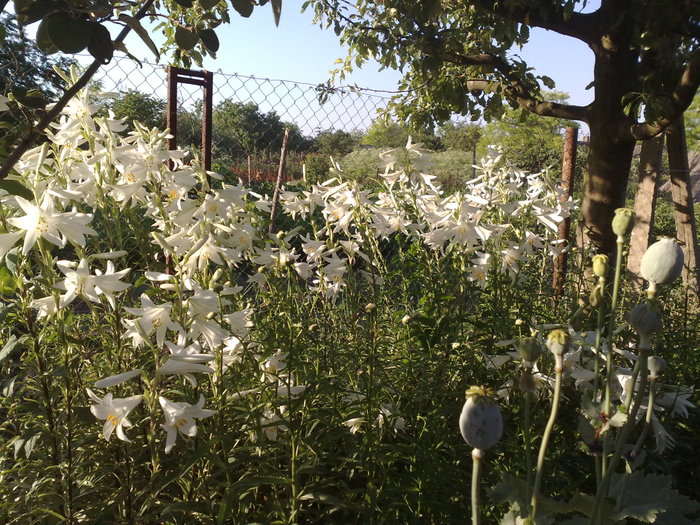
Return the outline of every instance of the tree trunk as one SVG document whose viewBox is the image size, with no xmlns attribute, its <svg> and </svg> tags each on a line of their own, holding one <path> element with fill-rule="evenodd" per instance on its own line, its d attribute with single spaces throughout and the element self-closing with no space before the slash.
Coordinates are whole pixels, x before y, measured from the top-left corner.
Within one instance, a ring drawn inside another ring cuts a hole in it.
<svg viewBox="0 0 700 525">
<path fill-rule="evenodd" d="M 611 222 L 617 208 L 624 207 L 631 163 L 636 142 L 629 133 L 619 133 L 626 123 L 631 123 L 633 119 L 626 115 L 622 99 L 631 92 L 638 91 L 638 68 L 639 49 L 632 44 L 631 31 L 632 24 L 617 24 L 613 22 L 625 16 L 624 10 L 620 11 L 622 3 L 605 3 L 604 16 L 609 16 L 608 31 L 601 33 L 591 47 L 595 56 L 594 77 L 595 98 L 592 104 L 588 122 L 590 130 L 590 145 L 588 159 L 588 171 L 584 186 L 583 213 L 587 237 L 593 242 L 600 253 L 612 253 L 615 248 L 616 236 L 612 233 Z"/>
<path fill-rule="evenodd" d="M 585 179 L 582 211 L 585 223 L 585 235 L 597 246 L 599 253 L 612 253 L 615 248 L 616 237 L 612 231 L 611 224 L 616 209 L 625 206 L 626 193 L 635 141 L 622 142 L 615 140 L 610 134 L 605 123 L 596 127 L 590 122 L 590 145 L 588 157 L 588 172 Z"/>
</svg>

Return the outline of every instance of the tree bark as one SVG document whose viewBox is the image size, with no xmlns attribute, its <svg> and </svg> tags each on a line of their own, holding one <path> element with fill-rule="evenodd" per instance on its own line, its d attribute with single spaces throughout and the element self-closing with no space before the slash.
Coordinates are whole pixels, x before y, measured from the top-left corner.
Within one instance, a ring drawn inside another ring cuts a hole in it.
<svg viewBox="0 0 700 525">
<path fill-rule="evenodd" d="M 643 142 L 640 155 L 639 176 L 639 183 L 634 205 L 635 220 L 630 240 L 630 250 L 627 267 L 636 277 L 636 284 L 641 285 L 641 279 L 639 275 L 642 257 L 650 243 L 653 231 L 654 215 L 656 199 L 660 182 L 660 175 L 663 151 L 664 135 Z"/>
</svg>

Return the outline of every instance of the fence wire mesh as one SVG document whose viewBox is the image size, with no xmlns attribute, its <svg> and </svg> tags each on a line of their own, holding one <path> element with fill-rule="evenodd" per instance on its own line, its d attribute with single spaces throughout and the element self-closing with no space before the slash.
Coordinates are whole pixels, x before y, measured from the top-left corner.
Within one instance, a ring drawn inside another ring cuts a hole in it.
<svg viewBox="0 0 700 525">
<path fill-rule="evenodd" d="M 303 164 L 308 172 L 327 172 L 331 156 L 346 171 L 360 175 L 376 171 L 376 152 L 362 147 L 359 139 L 386 107 L 390 97 L 361 88 L 325 90 L 306 82 L 260 78 L 239 74 L 228 74 L 218 71 L 213 74 L 213 169 L 249 181 L 268 181 L 275 178 L 285 126 L 290 129 L 286 178 L 300 178 Z M 127 58 L 115 58 L 111 63 L 100 68 L 94 79 L 103 90 L 114 93 L 109 106 L 118 116 L 145 120 L 149 124 L 163 126 L 167 93 L 167 67 L 146 62 L 139 63 Z M 201 137 L 202 87 L 178 84 L 178 146 L 195 150 L 200 146 Z M 143 108 L 148 107 L 158 115 L 149 115 Z"/>
</svg>

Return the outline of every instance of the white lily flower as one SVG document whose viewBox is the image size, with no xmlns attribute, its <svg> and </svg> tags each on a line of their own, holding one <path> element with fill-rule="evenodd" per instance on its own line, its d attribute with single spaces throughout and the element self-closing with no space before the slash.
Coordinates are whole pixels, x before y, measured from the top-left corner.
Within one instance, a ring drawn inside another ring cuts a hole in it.
<svg viewBox="0 0 700 525">
<path fill-rule="evenodd" d="M 172 306 L 169 302 L 157 305 L 145 293 L 140 296 L 142 308 L 137 308 L 125 307 L 124 310 L 133 315 L 140 316 L 138 319 L 127 321 L 128 329 L 125 335 L 132 338 L 133 344 L 137 347 L 141 345 L 144 341 L 142 333 L 148 336 L 155 330 L 157 345 L 159 348 L 163 346 L 167 330 L 181 332 L 182 328 L 179 324 L 173 321 L 170 317 Z"/>
<path fill-rule="evenodd" d="M 107 262 L 107 270 L 103 275 L 100 270 L 96 270 L 95 275 L 90 275 L 87 259 L 81 259 L 77 266 L 71 261 L 59 261 L 57 265 L 66 278 L 56 285 L 57 289 L 65 290 L 66 294 L 61 297 L 59 306 L 63 307 L 70 303 L 79 295 L 92 302 L 99 303 L 99 295 L 104 295 L 112 307 L 115 308 L 114 292 L 119 292 L 127 289 L 131 284 L 120 281 L 130 272 L 128 268 L 115 273 L 114 266 L 111 260 Z"/>
<path fill-rule="evenodd" d="M 22 253 L 26 255 L 36 242 L 38 238 L 42 237 L 53 244 L 61 247 L 65 246 L 66 239 L 81 246 L 85 246 L 85 235 L 96 235 L 95 231 L 86 225 L 92 220 L 92 216 L 75 211 L 63 213 L 56 213 L 53 200 L 49 194 L 45 194 L 40 205 L 36 205 L 18 196 L 14 198 L 27 215 L 8 219 L 9 223 L 18 228 L 26 231 Z"/>
<path fill-rule="evenodd" d="M 169 453 L 176 442 L 178 432 L 189 437 L 194 437 L 197 433 L 197 429 L 195 419 L 205 418 L 214 415 L 217 411 L 203 408 L 205 400 L 201 395 L 196 405 L 192 405 L 186 402 L 173 402 L 163 397 L 159 397 L 159 401 L 164 413 L 165 419 L 165 424 L 160 425 L 166 432 L 166 440 L 165 453 Z"/>
<path fill-rule="evenodd" d="M 138 376 L 143 373 L 143 369 L 136 369 L 130 371 L 110 376 L 102 379 L 95 382 L 95 388 L 107 388 L 118 385 L 131 379 Z"/>
<path fill-rule="evenodd" d="M 129 443 L 130 441 L 124 433 L 123 428 L 132 426 L 127 417 L 130 412 L 141 402 L 143 396 L 139 395 L 131 396 L 127 398 L 113 398 L 111 393 L 106 394 L 104 398 L 100 398 L 89 389 L 87 389 L 88 396 L 98 404 L 90 406 L 91 411 L 96 418 L 105 420 L 103 431 L 104 438 L 108 441 L 115 430 L 118 438 Z"/>
</svg>

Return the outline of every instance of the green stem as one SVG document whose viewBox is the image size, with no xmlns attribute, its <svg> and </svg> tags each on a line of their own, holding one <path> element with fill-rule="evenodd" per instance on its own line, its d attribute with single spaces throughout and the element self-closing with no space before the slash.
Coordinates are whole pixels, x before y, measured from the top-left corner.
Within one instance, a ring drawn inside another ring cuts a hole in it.
<svg viewBox="0 0 700 525">
<path fill-rule="evenodd" d="M 630 406 L 630 409 L 626 410 L 627 415 L 627 419 L 617 436 L 615 443 L 615 448 L 608 467 L 598 488 L 595 500 L 592 508 L 590 525 L 595 525 L 601 523 L 602 504 L 608 492 L 612 478 L 612 475 L 619 464 L 622 457 L 622 452 L 629 436 L 636 424 L 636 417 L 646 388 L 648 372 L 648 368 L 646 365 L 649 353 L 648 344 L 644 348 L 639 348 L 639 358 L 634 367 L 638 374 L 641 369 L 640 385 L 632 404 L 625 406 Z M 637 375 L 633 373 L 630 393 L 634 390 Z M 629 393 L 628 398 L 633 397 Z M 640 363 L 645 363 L 641 367 Z"/>
<path fill-rule="evenodd" d="M 537 505 L 541 487 L 543 471 L 543 466 L 549 439 L 551 435 L 557 416 L 561 390 L 563 366 L 563 359 L 562 355 L 555 355 L 555 385 L 550 416 L 544 431 L 538 457 L 536 471 L 534 488 L 531 500 L 531 505 L 530 516 L 534 521 L 537 511 Z"/>
<path fill-rule="evenodd" d="M 647 410 L 643 429 L 635 445 L 631 454 L 633 458 L 637 455 L 647 436 L 650 428 L 653 414 L 653 408 L 655 400 L 656 387 L 656 383 L 658 376 L 649 377 L 649 396 L 647 406 Z"/>
<path fill-rule="evenodd" d="M 472 470 L 471 491 L 471 495 L 472 517 L 471 521 L 472 525 L 481 525 L 480 504 L 480 494 L 479 489 L 481 473 L 482 458 L 484 452 L 480 449 L 474 448 L 471 455 L 473 460 Z"/>
<path fill-rule="evenodd" d="M 532 494 L 532 454 L 530 438 L 531 414 L 530 415 L 531 405 L 531 395 L 529 392 L 525 392 L 524 409 L 524 423 L 523 434 L 525 449 L 526 471 L 526 475 L 527 497 L 530 498 Z"/>
</svg>

